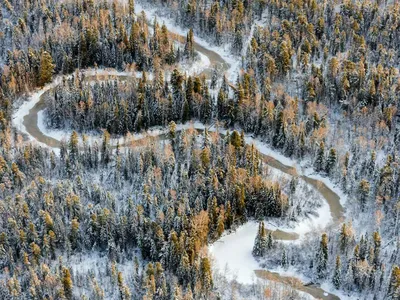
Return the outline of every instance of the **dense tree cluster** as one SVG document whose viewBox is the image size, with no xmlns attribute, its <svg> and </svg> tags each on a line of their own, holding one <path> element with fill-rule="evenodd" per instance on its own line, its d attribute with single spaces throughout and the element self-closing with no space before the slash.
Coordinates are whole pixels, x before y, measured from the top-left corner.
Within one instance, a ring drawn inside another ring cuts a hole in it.
<svg viewBox="0 0 400 300">
<path fill-rule="evenodd" d="M 213 102 L 204 77 L 186 77 L 178 70 L 174 68 L 169 81 L 164 80 L 164 74 L 161 70 L 157 70 L 159 76 L 152 80 L 148 79 L 146 73 L 143 73 L 140 79 L 129 78 L 125 81 L 94 81 L 86 81 L 84 76 L 78 74 L 66 80 L 46 97 L 47 109 L 47 123 L 49 127 L 62 129 L 69 128 L 79 131 L 90 131 L 103 128 L 108 130 L 111 134 L 124 135 L 129 132 L 138 131 L 157 125 L 167 125 L 170 121 L 183 122 L 196 118 L 208 123 L 212 118 Z"/>
<path fill-rule="evenodd" d="M 286 268 L 291 264 L 318 282 L 330 281 L 338 289 L 397 300 L 400 294 L 400 258 L 398 254 L 400 208 L 400 4 L 397 1 L 308 0 L 146 1 L 173 15 L 177 22 L 188 30 L 186 41 L 174 42 L 165 25 L 155 20 L 149 23 L 144 13 L 136 12 L 134 2 L 79 0 L 74 1 L 5 0 L 0 3 L 0 298 L 73 298 L 84 294 L 91 298 L 191 299 L 203 295 L 216 298 L 210 262 L 201 249 L 226 231 L 250 218 L 296 217 L 290 193 L 284 193 L 282 185 L 265 180 L 265 167 L 254 147 L 245 145 L 243 135 L 235 131 L 222 137 L 205 132 L 199 140 L 194 133 L 178 132 L 172 122 L 167 147 L 148 146 L 139 151 L 110 146 L 110 135 L 128 135 L 155 125 L 166 125 L 175 120 L 176 123 L 196 119 L 206 123 L 216 120 L 255 135 L 290 158 L 308 161 L 314 171 L 340 186 L 347 197 L 349 213 L 358 212 L 354 230 L 351 224 L 343 223 L 339 232 L 330 229 L 307 244 L 283 246 L 272 239 L 262 222 L 255 241 L 253 255 Z M 142 71 L 142 77 L 93 83 L 78 72 L 44 95 L 47 107 L 46 122 L 49 127 L 83 132 L 104 129 L 103 143 L 91 144 L 85 138 L 81 145 L 76 132 L 62 146 L 59 155 L 23 142 L 10 123 L 15 99 L 52 81 L 55 74 L 72 74 L 78 68 L 111 67 L 119 70 Z M 218 45 L 229 44 L 242 64 L 235 83 L 215 71 L 209 83 L 205 76 L 188 76 L 174 68 L 181 60 L 195 58 L 194 33 Z M 74 274 L 69 258 L 94 250 L 107 258 L 106 273 L 83 280 Z M 121 266 L 127 261 L 135 268 L 132 277 L 125 276 Z M 103 276 L 113 288 L 102 288 Z"/>
<path fill-rule="evenodd" d="M 395 265 L 399 263 L 398 249 L 395 249 L 392 254 L 383 251 L 381 237 L 377 231 L 372 234 L 363 234 L 357 239 L 351 223 L 344 223 L 341 227 L 339 232 L 329 237 L 327 233 L 323 233 L 320 239 L 316 243 L 314 251 L 306 254 L 302 253 L 303 246 L 288 247 L 276 246 L 281 249 L 282 257 L 269 252 L 270 259 L 282 264 L 283 257 L 293 266 L 304 269 L 311 269 L 312 278 L 317 282 L 330 281 L 336 289 L 341 289 L 351 293 L 357 292 L 364 294 L 366 298 L 372 293 L 375 297 L 392 299 L 396 299 L 396 293 L 398 293 L 398 283 L 399 277 L 396 270 L 399 268 Z M 394 263 L 393 270 L 385 265 L 384 261 L 385 256 L 389 256 L 392 264 Z"/>
<path fill-rule="evenodd" d="M 132 294 L 165 299 L 176 292 L 174 286 L 167 285 L 167 278 L 175 277 L 179 289 L 195 295 L 212 293 L 213 287 L 210 261 L 200 251 L 210 241 L 217 239 L 224 231 L 252 217 L 281 216 L 287 209 L 287 197 L 282 192 L 278 184 L 269 182 L 261 177 L 266 168 L 254 146 L 247 145 L 236 131 L 221 138 L 219 134 L 209 134 L 206 130 L 199 138 L 196 131 L 176 132 L 173 122 L 170 127 L 169 142 L 164 147 L 150 146 L 140 150 L 125 148 L 112 149 L 107 131 L 101 145 L 84 143 L 79 145 L 77 133 L 73 133 L 68 143 L 62 145 L 59 157 L 39 147 L 16 145 L 13 152 L 2 146 L 1 155 L 1 185 L 0 260 L 5 282 L 3 296 L 25 297 L 29 295 L 73 298 L 73 284 L 78 280 L 72 273 L 68 261 L 59 261 L 59 268 L 51 268 L 56 257 L 73 255 L 87 251 L 99 251 L 115 264 L 137 256 L 133 250 L 138 249 L 142 259 L 149 262 L 147 266 L 137 265 L 133 281 L 129 281 L 114 269 L 115 285 L 110 293 L 117 290 L 128 300 Z M 95 295 L 102 287 L 92 288 L 88 295 Z"/>
<path fill-rule="evenodd" d="M 161 66 L 174 64 L 181 59 L 184 47 L 174 43 L 165 25 L 161 25 L 156 20 L 149 25 L 145 13 L 135 12 L 133 2 L 128 6 L 116 1 L 112 2 L 104 1 L 86 1 L 1 1 L 1 11 L 0 60 L 5 64 L 0 69 L 2 90 L 1 97 L 1 107 L 7 110 L 16 96 L 29 91 L 33 88 L 43 85 L 51 80 L 53 73 L 69 74 L 77 68 L 83 68 L 99 66 L 123 69 L 152 70 Z M 190 57 L 194 56 L 192 49 Z"/>
<path fill-rule="evenodd" d="M 165 1 L 156 1 L 148 0 L 147 3 L 153 5 L 162 5 L 165 10 L 172 6 L 178 6 L 174 13 L 174 19 L 179 25 L 190 28 L 194 28 L 197 35 L 205 37 L 218 45 L 225 43 L 232 43 L 232 50 L 236 53 L 241 53 L 244 45 L 244 38 L 250 30 L 253 11 L 253 5 L 251 1 L 243 1 L 239 0 L 235 1 L 213 1 L 209 2 L 201 0 L 192 0 L 179 2 L 171 0 Z M 261 1 L 257 1 L 253 4 L 257 5 Z"/>
</svg>

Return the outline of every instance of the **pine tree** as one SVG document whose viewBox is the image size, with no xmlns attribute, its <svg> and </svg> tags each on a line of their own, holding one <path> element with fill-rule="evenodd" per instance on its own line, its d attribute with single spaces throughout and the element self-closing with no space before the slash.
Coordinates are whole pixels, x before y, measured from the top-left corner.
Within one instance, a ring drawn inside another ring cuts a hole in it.
<svg viewBox="0 0 400 300">
<path fill-rule="evenodd" d="M 203 257 L 205 258 L 201 258 L 200 275 L 200 280 L 202 287 L 203 292 L 207 295 L 209 291 L 211 291 L 213 284 L 211 268 L 211 265 L 209 260 L 208 257 Z"/>
<path fill-rule="evenodd" d="M 70 272 L 68 268 L 64 267 L 63 266 L 62 273 L 62 281 L 64 293 L 65 297 L 69 300 L 72 300 L 73 298 L 73 283 L 72 281 Z"/>
<path fill-rule="evenodd" d="M 110 135 L 106 129 L 103 133 L 103 137 L 101 151 L 101 157 L 102 161 L 104 164 L 108 164 L 110 162 L 111 158 L 111 152 L 109 142 L 110 144 Z"/>
<path fill-rule="evenodd" d="M 275 130 L 275 134 L 273 138 L 273 146 L 279 148 L 283 148 L 286 142 L 286 131 L 284 119 L 284 115 L 283 111 L 280 111 L 278 114 L 276 127 Z"/>
<path fill-rule="evenodd" d="M 51 56 L 47 51 L 43 51 L 41 55 L 40 61 L 39 80 L 39 85 L 42 87 L 46 84 L 52 81 L 52 77 L 54 72 L 55 66 L 53 63 L 53 60 Z"/>
<path fill-rule="evenodd" d="M 268 231 L 267 240 L 267 249 L 272 249 L 274 245 L 274 241 L 272 233 L 272 231 Z"/>
<path fill-rule="evenodd" d="M 285 269 L 287 269 L 288 265 L 288 259 L 285 247 L 282 252 L 281 263 L 281 267 Z"/>
<path fill-rule="evenodd" d="M 215 89 L 217 84 L 218 78 L 218 72 L 216 68 L 213 69 L 213 70 L 210 86 L 211 89 Z"/>
<path fill-rule="evenodd" d="M 186 38 L 186 42 L 184 52 L 185 57 L 189 59 L 193 59 L 194 57 L 194 34 L 192 29 L 190 29 L 188 33 Z"/>
<path fill-rule="evenodd" d="M 266 231 L 264 226 L 264 222 L 260 222 L 259 225 L 259 227 L 255 240 L 252 253 L 253 253 L 253 256 L 258 257 L 263 257 L 266 253 L 268 247 L 267 236 Z"/>
<path fill-rule="evenodd" d="M 230 143 L 237 149 L 241 146 L 242 143 L 241 138 L 239 134 L 236 130 L 234 130 L 231 135 L 230 139 Z"/>
<path fill-rule="evenodd" d="M 392 269 L 389 285 L 388 293 L 387 295 L 389 299 L 400 299 L 400 269 L 396 264 Z"/>
<path fill-rule="evenodd" d="M 327 269 L 328 257 L 328 237 L 326 233 L 323 233 L 321 239 L 320 243 L 320 247 L 317 256 L 317 276 L 320 280 L 321 279 L 325 278 Z"/>
<path fill-rule="evenodd" d="M 362 211 L 364 211 L 369 195 L 370 191 L 370 185 L 368 181 L 364 179 L 362 181 L 361 179 L 358 189 L 358 196 L 360 203 Z"/>
<path fill-rule="evenodd" d="M 279 47 L 278 65 L 279 67 L 280 73 L 283 77 L 284 76 L 287 74 L 291 67 L 291 56 L 290 49 L 286 41 L 282 41 L 282 42 Z"/>
<path fill-rule="evenodd" d="M 334 274 L 332 281 L 332 282 L 336 289 L 340 289 L 341 285 L 341 262 L 339 254 L 336 258 L 336 262 Z"/>
<path fill-rule="evenodd" d="M 176 140 L 176 123 L 173 121 L 172 120 L 169 124 L 169 133 L 168 135 L 171 142 L 172 148 L 174 150 L 175 150 Z"/>
<path fill-rule="evenodd" d="M 209 148 L 204 148 L 201 152 L 200 157 L 203 169 L 206 170 L 208 170 L 210 166 L 210 157 L 211 153 Z"/>
<path fill-rule="evenodd" d="M 182 290 L 180 286 L 180 285 L 177 284 L 179 283 L 175 283 L 173 290 L 173 292 L 172 299 L 177 300 L 182 300 L 183 298 L 182 294 Z"/>
<path fill-rule="evenodd" d="M 350 239 L 349 234 L 349 228 L 348 228 L 346 223 L 343 223 L 342 227 L 341 227 L 339 240 L 340 244 L 340 248 L 342 252 L 343 253 L 347 253 L 348 246 L 350 241 L 348 240 Z"/>
<path fill-rule="evenodd" d="M 381 238 L 379 232 L 375 232 L 373 233 L 374 251 L 374 259 L 373 261 L 375 268 L 378 268 L 380 264 L 380 254 L 381 242 Z"/>
<path fill-rule="evenodd" d="M 314 169 L 318 172 L 319 172 L 324 169 L 323 168 L 325 160 L 325 147 L 324 142 L 321 141 L 319 145 L 319 149 L 318 149 L 316 158 L 314 164 Z"/>
<path fill-rule="evenodd" d="M 71 135 L 69 144 L 70 154 L 70 160 L 75 164 L 78 157 L 78 133 L 77 135 L 76 131 L 73 131 Z"/>
<path fill-rule="evenodd" d="M 241 217 L 246 217 L 246 195 L 244 186 L 242 186 L 236 188 L 237 209 L 238 216 Z"/>
<path fill-rule="evenodd" d="M 216 231 L 219 238 L 225 230 L 225 224 L 224 226 L 225 220 L 225 216 L 223 207 L 222 204 L 219 210 L 219 214 L 217 222 L 217 229 Z"/>
<path fill-rule="evenodd" d="M 118 285 L 119 289 L 120 297 L 121 300 L 128 299 L 125 296 L 125 288 L 124 281 L 123 277 L 122 272 L 118 272 Z"/>
<path fill-rule="evenodd" d="M 333 148 L 331 148 L 329 152 L 329 154 L 327 159 L 326 166 L 325 170 L 328 175 L 331 175 L 333 171 L 336 164 L 337 158 L 336 150 Z"/>
<path fill-rule="evenodd" d="M 369 177 L 373 177 L 376 171 L 376 153 L 377 152 L 373 151 L 371 153 L 370 159 L 367 166 L 367 173 Z"/>
<path fill-rule="evenodd" d="M 353 267 L 353 262 L 350 260 L 348 265 L 345 277 L 345 282 L 344 282 L 346 286 L 347 290 L 351 290 L 353 289 L 354 281 L 354 276 L 353 271 L 354 265 Z"/>
</svg>

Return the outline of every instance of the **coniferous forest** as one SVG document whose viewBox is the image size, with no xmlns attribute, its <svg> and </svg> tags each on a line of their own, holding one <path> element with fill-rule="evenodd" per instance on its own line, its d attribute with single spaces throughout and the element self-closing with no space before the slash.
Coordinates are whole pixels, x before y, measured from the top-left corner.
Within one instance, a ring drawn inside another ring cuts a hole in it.
<svg viewBox="0 0 400 300">
<path fill-rule="evenodd" d="M 161 299 L 400 299 L 400 2 L 393 0 L 238 0 L 228 1 L 181 0 L 0 0 L 0 299 L 144 299 Z"/>
</svg>

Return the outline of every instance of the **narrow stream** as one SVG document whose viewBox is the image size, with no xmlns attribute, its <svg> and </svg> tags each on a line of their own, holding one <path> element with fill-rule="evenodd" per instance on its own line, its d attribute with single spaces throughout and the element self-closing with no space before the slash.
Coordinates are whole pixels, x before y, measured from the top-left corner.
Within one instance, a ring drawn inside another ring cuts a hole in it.
<svg viewBox="0 0 400 300">
<path fill-rule="evenodd" d="M 41 95 L 39 100 L 29 111 L 23 118 L 23 124 L 28 132 L 35 140 L 52 148 L 60 148 L 60 141 L 52 137 L 45 135 L 40 129 L 38 125 L 38 113 L 45 109 L 45 96 L 54 90 L 51 88 Z M 255 270 L 256 277 L 264 278 L 290 285 L 294 288 L 307 293 L 317 298 L 324 299 L 340 299 L 333 295 L 323 296 L 327 293 L 318 286 L 306 286 L 293 277 L 282 276 L 276 273 L 265 270 Z M 343 208 L 340 202 L 339 196 L 321 181 L 303 175 L 298 176 L 305 181 L 319 192 L 325 199 L 329 206 L 333 221 L 338 223 L 343 215 Z M 217 53 L 202 46 L 195 42 L 194 45 L 196 51 L 201 52 L 209 58 L 212 67 L 218 67 L 224 72 L 229 69 L 229 64 Z M 264 154 L 262 156 L 264 162 L 270 166 L 290 175 L 297 174 L 297 169 L 286 165 L 272 157 Z M 291 232 L 287 232 L 280 230 L 275 230 L 273 233 L 274 238 L 278 240 L 295 240 L 299 238 L 298 234 Z M 149 142 L 149 137 L 143 137 L 145 138 L 136 140 L 128 146 L 143 145 Z M 174 34 L 171 35 L 177 40 L 181 40 L 185 37 Z M 209 76 L 211 68 L 207 68 L 202 72 L 207 76 Z M 165 134 L 157 136 L 158 140 L 167 138 Z M 130 78 L 125 75 L 120 78 L 122 79 Z"/>
<path fill-rule="evenodd" d="M 266 270 L 256 270 L 255 273 L 257 277 L 277 282 L 286 284 L 297 290 L 307 293 L 317 299 L 336 300 L 340 299 L 338 296 L 328 293 L 318 286 L 313 284 L 309 285 L 304 285 L 304 283 L 295 277 L 281 275 L 279 273 Z"/>
</svg>

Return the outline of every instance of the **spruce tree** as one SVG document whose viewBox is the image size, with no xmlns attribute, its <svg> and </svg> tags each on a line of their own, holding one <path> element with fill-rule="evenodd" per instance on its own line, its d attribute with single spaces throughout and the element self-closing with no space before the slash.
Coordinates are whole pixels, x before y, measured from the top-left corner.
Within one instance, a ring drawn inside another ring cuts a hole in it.
<svg viewBox="0 0 400 300">
<path fill-rule="evenodd" d="M 396 264 L 392 269 L 389 285 L 388 293 L 387 295 L 389 299 L 400 299 L 400 269 Z"/>
<path fill-rule="evenodd" d="M 317 172 L 319 172 L 324 169 L 323 168 L 325 160 L 325 146 L 323 141 L 321 141 L 319 145 L 318 152 L 317 150 L 317 155 L 314 163 L 314 167 Z"/>
<path fill-rule="evenodd" d="M 73 283 L 72 281 L 70 272 L 68 268 L 64 267 L 63 266 L 62 273 L 62 281 L 64 293 L 65 296 L 68 300 L 72 300 L 73 298 Z"/>
<path fill-rule="evenodd" d="M 327 269 L 328 257 L 328 238 L 326 233 L 323 233 L 321 239 L 320 243 L 320 247 L 317 256 L 317 275 L 318 279 L 322 279 L 325 278 Z"/>
<path fill-rule="evenodd" d="M 193 59 L 194 57 L 194 36 L 193 29 L 190 29 L 188 33 L 186 38 L 186 42 L 184 52 L 185 57 L 189 59 Z"/>
<path fill-rule="evenodd" d="M 326 166 L 325 170 L 328 175 L 331 175 L 333 171 L 336 164 L 337 158 L 336 150 L 333 148 L 331 148 L 329 152 L 329 154 L 327 159 Z"/>
<path fill-rule="evenodd" d="M 342 253 L 347 253 L 347 249 L 349 242 L 349 236 L 347 226 L 344 222 L 341 228 L 339 240 L 340 246 L 340 250 L 341 248 Z"/>
<path fill-rule="evenodd" d="M 39 85 L 42 87 L 46 84 L 52 81 L 52 77 L 54 72 L 55 66 L 53 63 L 53 60 L 51 56 L 47 51 L 43 51 L 41 55 L 40 61 L 39 78 Z"/>
<path fill-rule="evenodd" d="M 211 292 L 211 290 L 213 286 L 212 274 L 211 265 L 209 260 L 208 257 L 203 257 L 205 258 L 201 258 L 200 271 L 200 280 L 202 287 L 203 292 L 207 295 L 210 290 Z"/>
<path fill-rule="evenodd" d="M 368 181 L 364 179 L 362 181 L 361 179 L 358 189 L 358 196 L 361 207 L 361 210 L 364 211 L 369 195 L 370 191 L 370 185 Z"/>
<path fill-rule="evenodd" d="M 253 248 L 253 256 L 258 257 L 262 257 L 265 255 L 267 248 L 267 236 L 264 224 L 264 222 L 260 222 L 259 225 L 258 231 L 256 236 Z"/>
<path fill-rule="evenodd" d="M 380 258 L 381 242 L 381 238 L 379 232 L 375 232 L 373 233 L 374 251 L 374 259 L 373 261 L 375 268 L 378 268 L 380 264 Z"/>
<path fill-rule="evenodd" d="M 274 245 L 274 241 L 272 233 L 273 232 L 269 230 L 268 232 L 267 239 L 267 249 L 272 249 Z"/>
<path fill-rule="evenodd" d="M 73 131 L 71 135 L 69 144 L 70 154 L 70 160 L 75 164 L 78 157 L 78 133 L 77 135 L 76 131 Z"/>
<path fill-rule="evenodd" d="M 282 252 L 281 263 L 281 267 L 285 269 L 287 269 L 288 265 L 288 259 L 285 247 Z"/>
<path fill-rule="evenodd" d="M 341 285 L 341 262 L 339 254 L 336 258 L 336 262 L 333 279 L 332 278 L 332 282 L 336 289 L 340 289 Z"/>
<path fill-rule="evenodd" d="M 280 73 L 282 76 L 288 75 L 287 74 L 291 67 L 291 55 L 290 51 L 291 51 L 286 41 L 282 41 L 279 47 L 278 62 L 277 60 L 278 64 Z"/>
</svg>

